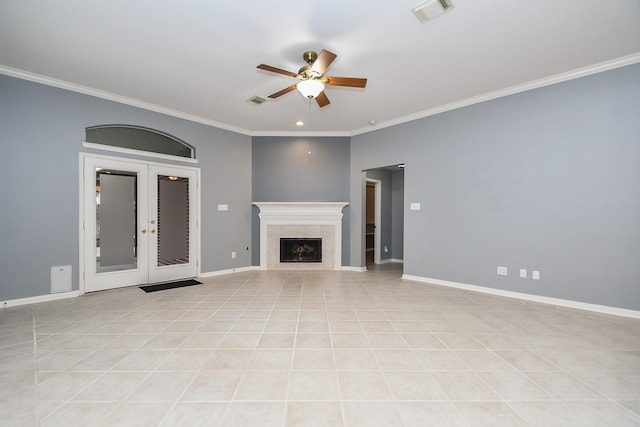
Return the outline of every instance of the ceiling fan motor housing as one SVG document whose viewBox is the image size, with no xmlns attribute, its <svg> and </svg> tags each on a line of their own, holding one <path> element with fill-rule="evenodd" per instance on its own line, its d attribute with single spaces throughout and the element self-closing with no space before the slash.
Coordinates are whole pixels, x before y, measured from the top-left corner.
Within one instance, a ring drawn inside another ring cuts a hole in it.
<svg viewBox="0 0 640 427">
<path fill-rule="evenodd" d="M 307 64 L 299 69 L 298 73 L 298 77 L 302 80 L 317 79 L 322 76 L 316 71 L 312 70 L 314 62 L 318 59 L 318 54 L 314 51 L 307 51 L 303 53 L 303 58 Z"/>
<path fill-rule="evenodd" d="M 318 56 L 316 52 L 312 51 L 307 51 L 303 53 L 303 58 L 307 64 L 311 65 L 316 60 Z"/>
</svg>

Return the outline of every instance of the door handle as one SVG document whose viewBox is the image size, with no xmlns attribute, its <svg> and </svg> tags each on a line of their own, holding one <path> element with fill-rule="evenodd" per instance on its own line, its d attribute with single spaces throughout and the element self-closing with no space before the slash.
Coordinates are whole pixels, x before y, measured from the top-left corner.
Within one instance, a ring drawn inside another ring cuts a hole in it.
<svg viewBox="0 0 640 427">
<path fill-rule="evenodd" d="M 142 229 L 141 232 L 143 234 L 144 234 L 148 231 L 146 229 Z"/>
<path fill-rule="evenodd" d="M 151 229 L 150 232 L 150 233 L 154 234 L 156 230 L 155 229 Z"/>
</svg>

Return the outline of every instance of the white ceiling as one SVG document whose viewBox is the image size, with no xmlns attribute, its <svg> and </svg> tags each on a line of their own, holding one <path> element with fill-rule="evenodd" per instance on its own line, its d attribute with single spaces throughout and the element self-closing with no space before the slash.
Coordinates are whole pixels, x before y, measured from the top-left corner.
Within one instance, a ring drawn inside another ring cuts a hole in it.
<svg viewBox="0 0 640 427">
<path fill-rule="evenodd" d="M 500 93 L 506 89 L 602 63 L 640 63 L 640 1 L 636 0 L 486 0 L 452 0 L 456 8 L 422 25 L 410 11 L 420 0 L 323 0 L 319 1 L 251 0 L 238 1 L 188 0 L 0 0 L 0 72 L 120 100 L 252 135 L 310 133 L 341 135 L 357 134 L 429 114 L 434 111 Z M 327 75 L 369 78 L 366 89 L 329 87 L 326 92 L 332 104 L 320 110 L 295 91 L 257 107 L 244 101 L 255 95 L 264 97 L 297 82 L 291 78 L 255 69 L 260 62 L 295 72 L 303 65 L 302 52 L 325 49 L 338 54 Z M 307 123 L 302 129 L 294 124 L 299 119 Z"/>
</svg>

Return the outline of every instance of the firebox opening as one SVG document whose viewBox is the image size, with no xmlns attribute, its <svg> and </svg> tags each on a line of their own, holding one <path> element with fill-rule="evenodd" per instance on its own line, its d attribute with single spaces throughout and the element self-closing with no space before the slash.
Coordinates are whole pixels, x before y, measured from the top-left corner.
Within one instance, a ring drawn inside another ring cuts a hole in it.
<svg viewBox="0 0 640 427">
<path fill-rule="evenodd" d="M 322 238 L 280 238 L 280 262 L 322 262 Z"/>
</svg>

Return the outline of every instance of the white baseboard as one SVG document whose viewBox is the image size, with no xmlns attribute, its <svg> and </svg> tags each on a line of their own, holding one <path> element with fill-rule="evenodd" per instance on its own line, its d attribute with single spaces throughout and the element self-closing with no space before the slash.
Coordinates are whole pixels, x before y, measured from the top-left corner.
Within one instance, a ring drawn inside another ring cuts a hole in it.
<svg viewBox="0 0 640 427">
<path fill-rule="evenodd" d="M 342 266 L 342 271 L 347 271 L 362 272 L 366 272 L 367 270 L 366 266 L 362 267 L 352 266 Z"/>
<path fill-rule="evenodd" d="M 248 267 L 243 267 L 239 268 L 216 271 L 203 273 L 199 274 L 198 278 L 204 278 L 230 274 L 242 272 L 253 271 L 261 271 L 260 266 L 250 266 Z M 363 272 L 367 271 L 367 267 L 342 266 L 339 271 L 348 271 Z M 282 270 L 271 270 L 274 271 L 284 271 Z"/>
<path fill-rule="evenodd" d="M 201 273 L 197 276 L 200 278 L 205 278 L 218 276 L 230 274 L 235 273 L 251 271 L 259 271 L 261 267 L 257 266 L 250 266 L 246 267 L 242 267 L 230 269 L 215 271 L 211 272 Z"/>
<path fill-rule="evenodd" d="M 562 299 L 529 294 L 498 289 L 443 280 L 403 274 L 402 279 L 461 289 L 512 298 L 576 309 L 619 316 L 640 319 L 640 311 L 626 309 Z"/>
<path fill-rule="evenodd" d="M 392 263 L 403 263 L 403 260 L 401 259 L 387 258 L 389 259 L 381 259 L 379 263 L 375 263 L 378 265 L 380 265 Z"/>
<path fill-rule="evenodd" d="M 6 300 L 1 302 L 1 307 L 11 307 L 44 302 L 48 302 L 58 300 L 79 297 L 79 291 L 74 291 L 49 294 L 31 297 L 23 298 L 11 300 Z"/>
</svg>

